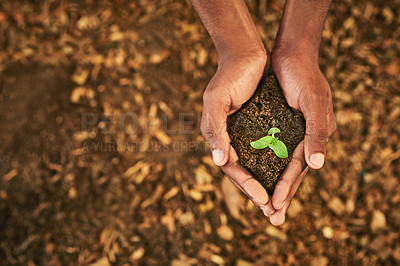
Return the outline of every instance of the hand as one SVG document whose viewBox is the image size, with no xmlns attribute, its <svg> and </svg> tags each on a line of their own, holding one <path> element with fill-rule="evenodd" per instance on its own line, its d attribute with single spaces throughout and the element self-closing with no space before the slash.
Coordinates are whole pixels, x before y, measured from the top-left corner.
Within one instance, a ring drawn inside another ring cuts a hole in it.
<svg viewBox="0 0 400 266">
<path fill-rule="evenodd" d="M 254 204 L 262 209 L 265 215 L 270 215 L 275 212 L 269 199 L 266 191 L 262 186 L 245 168 L 240 165 L 237 154 L 230 144 L 230 138 L 227 132 L 227 116 L 237 111 L 241 105 L 250 99 L 256 89 L 265 69 L 269 70 L 269 56 L 265 51 L 248 56 L 231 57 L 230 59 L 226 59 L 218 66 L 218 70 L 211 80 L 207 87 L 203 96 L 203 111 L 201 125 L 201 132 L 208 142 L 211 148 L 214 162 L 221 168 L 234 184 L 251 199 Z"/>
<path fill-rule="evenodd" d="M 277 184 L 272 197 L 272 203 L 276 211 L 270 218 L 271 223 L 275 225 L 283 224 L 286 212 L 294 195 L 307 172 L 309 167 L 315 169 L 319 169 L 323 166 L 326 153 L 327 142 L 336 130 L 336 124 L 334 116 L 330 86 L 316 63 L 305 53 L 299 54 L 289 53 L 278 49 L 273 51 L 272 58 L 272 67 L 279 81 L 286 99 L 290 107 L 296 112 L 302 113 L 306 121 L 306 130 L 305 139 L 298 145 L 293 153 L 291 161 L 285 170 Z"/>
</svg>

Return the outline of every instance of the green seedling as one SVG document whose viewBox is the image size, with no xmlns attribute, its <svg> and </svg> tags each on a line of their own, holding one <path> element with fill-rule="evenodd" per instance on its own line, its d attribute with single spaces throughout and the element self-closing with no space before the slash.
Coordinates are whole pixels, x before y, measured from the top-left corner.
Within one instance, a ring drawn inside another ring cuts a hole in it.
<svg viewBox="0 0 400 266">
<path fill-rule="evenodd" d="M 268 136 L 263 137 L 256 141 L 250 143 L 253 148 L 258 149 L 263 149 L 268 147 L 272 149 L 276 155 L 280 158 L 286 158 L 288 157 L 288 153 L 286 145 L 276 137 L 273 135 L 281 131 L 277 128 L 271 128 L 268 132 Z"/>
</svg>

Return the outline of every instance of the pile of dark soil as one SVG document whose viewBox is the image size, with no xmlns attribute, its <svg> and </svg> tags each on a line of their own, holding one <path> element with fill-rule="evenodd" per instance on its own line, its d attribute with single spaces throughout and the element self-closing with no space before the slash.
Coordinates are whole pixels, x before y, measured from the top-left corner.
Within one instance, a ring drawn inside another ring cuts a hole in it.
<svg viewBox="0 0 400 266">
<path fill-rule="evenodd" d="M 304 139 L 305 123 L 302 117 L 294 113 L 287 103 L 283 95 L 277 79 L 274 73 L 270 72 L 264 80 L 260 84 L 252 98 L 247 102 L 243 106 L 239 111 L 229 117 L 228 122 L 228 126 L 229 134 L 232 140 L 232 144 L 238 155 L 240 163 L 264 186 L 268 193 L 272 195 L 276 184 L 285 168 L 290 161 L 292 152 L 301 140 Z M 282 131 L 274 135 L 287 145 L 289 157 L 283 159 L 276 156 L 274 152 L 270 148 L 260 149 L 255 149 L 250 146 L 250 142 L 257 140 L 267 135 L 269 129 L 274 127 L 278 128 Z"/>
</svg>

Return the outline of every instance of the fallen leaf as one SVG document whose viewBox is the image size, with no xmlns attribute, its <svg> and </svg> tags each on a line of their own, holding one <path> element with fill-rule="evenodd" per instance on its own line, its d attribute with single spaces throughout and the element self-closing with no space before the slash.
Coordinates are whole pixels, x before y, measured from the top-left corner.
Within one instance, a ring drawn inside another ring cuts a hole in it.
<svg viewBox="0 0 400 266">
<path fill-rule="evenodd" d="M 291 202 L 290 206 L 287 212 L 288 216 L 291 217 L 295 217 L 302 212 L 303 208 L 303 207 L 299 200 L 295 199 L 294 198 Z"/>
<path fill-rule="evenodd" d="M 156 131 L 155 135 L 158 140 L 164 145 L 169 145 L 172 141 L 172 139 L 166 134 L 161 130 L 157 130 L 159 131 Z"/>
<path fill-rule="evenodd" d="M 79 85 L 83 85 L 86 81 L 89 75 L 89 70 L 83 69 L 79 69 L 73 74 L 72 78 L 72 82 L 73 81 Z"/>
<path fill-rule="evenodd" d="M 225 264 L 225 260 L 223 259 L 224 258 L 218 255 L 214 254 L 212 256 L 211 254 L 210 260 L 216 264 L 221 265 Z"/>
<path fill-rule="evenodd" d="M 167 50 L 162 50 L 164 51 L 161 51 L 154 53 L 150 56 L 149 61 L 152 64 L 158 64 L 165 60 L 170 54 L 171 53 Z"/>
<path fill-rule="evenodd" d="M 246 226 L 249 226 L 249 222 L 247 220 L 241 213 L 241 211 L 244 207 L 245 200 L 244 199 L 243 195 L 239 189 L 231 182 L 227 176 L 224 176 L 221 183 L 221 187 L 224 201 L 232 217 Z"/>
<path fill-rule="evenodd" d="M 328 208 L 332 210 L 332 211 L 338 215 L 342 215 L 345 212 L 346 208 L 343 202 L 337 197 L 333 197 L 328 203 Z"/>
<path fill-rule="evenodd" d="M 90 266 L 107 266 L 111 265 L 107 257 L 103 257 L 101 258 L 95 262 L 89 265 Z"/>
<path fill-rule="evenodd" d="M 132 252 L 132 253 L 129 258 L 130 258 L 131 261 L 136 261 L 143 257 L 143 256 L 145 253 L 145 251 L 143 247 L 141 247 L 139 248 Z"/>
<path fill-rule="evenodd" d="M 324 226 L 322 229 L 323 234 L 325 238 L 330 239 L 333 237 L 333 229 L 329 226 Z"/>
<path fill-rule="evenodd" d="M 221 225 L 217 230 L 217 234 L 223 239 L 227 241 L 233 240 L 234 234 L 232 230 L 229 226 L 225 225 Z"/>
<path fill-rule="evenodd" d="M 236 262 L 236 266 L 252 266 L 255 264 L 253 263 L 242 259 L 238 259 Z"/>
<path fill-rule="evenodd" d="M 203 194 L 199 191 L 194 189 L 190 189 L 192 190 L 189 190 L 189 196 L 195 200 L 197 201 L 201 201 L 203 198 Z"/>
<path fill-rule="evenodd" d="M 168 201 L 170 199 L 174 197 L 178 194 L 180 190 L 179 187 L 175 186 L 171 188 L 168 192 L 164 194 L 163 199 L 164 201 Z"/>
<path fill-rule="evenodd" d="M 324 266 L 328 265 L 329 262 L 328 258 L 324 256 L 320 256 L 320 257 L 313 258 L 311 261 L 311 266 Z"/>
<path fill-rule="evenodd" d="M 386 227 L 386 218 L 383 212 L 377 210 L 373 212 L 373 214 L 370 226 L 372 231 L 375 232 Z"/>
<path fill-rule="evenodd" d="M 3 181 L 7 182 L 14 178 L 14 177 L 18 175 L 18 171 L 16 169 L 12 169 L 12 170 L 8 172 L 8 173 L 3 176 Z"/>
<path fill-rule="evenodd" d="M 269 235 L 282 241 L 286 241 L 287 239 L 287 235 L 274 226 L 270 225 L 268 225 L 266 229 L 266 233 Z"/>
<path fill-rule="evenodd" d="M 189 212 L 187 212 L 182 214 L 181 214 L 178 219 L 180 223 L 180 224 L 185 225 L 192 224 L 194 221 L 194 217 L 193 213 Z"/>
</svg>

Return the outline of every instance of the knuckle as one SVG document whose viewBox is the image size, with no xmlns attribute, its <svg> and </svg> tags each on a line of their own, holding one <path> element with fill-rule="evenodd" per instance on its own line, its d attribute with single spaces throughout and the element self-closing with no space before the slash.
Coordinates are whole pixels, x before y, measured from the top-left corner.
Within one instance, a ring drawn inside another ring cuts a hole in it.
<svg viewBox="0 0 400 266">
<path fill-rule="evenodd" d="M 203 103 L 206 104 L 211 103 L 217 98 L 215 94 L 215 90 L 207 89 L 206 89 L 203 94 Z"/>
<path fill-rule="evenodd" d="M 305 163 L 303 159 L 302 160 L 301 156 L 297 155 L 296 156 L 292 156 L 290 163 L 290 164 L 292 167 L 297 166 L 302 169 L 305 167 Z"/>
<path fill-rule="evenodd" d="M 311 139 L 311 140 L 320 143 L 325 144 L 327 143 L 329 139 L 329 135 L 327 130 L 325 129 L 317 129 L 315 130 L 309 130 L 306 132 L 306 136 Z"/>
<path fill-rule="evenodd" d="M 229 156 L 228 160 L 224 166 L 225 167 L 233 167 L 239 165 L 240 165 L 238 160 L 233 159 L 230 157 Z"/>
<path fill-rule="evenodd" d="M 332 122 L 331 124 L 330 122 L 329 129 L 329 137 L 331 137 L 335 134 L 337 130 L 337 126 L 336 122 Z"/>
<path fill-rule="evenodd" d="M 209 101 L 210 97 L 210 92 L 207 90 L 205 90 L 203 94 L 203 103 L 207 103 Z"/>
<path fill-rule="evenodd" d="M 248 183 L 253 182 L 254 179 L 250 176 L 248 176 L 239 184 L 243 187 L 246 186 Z"/>
<path fill-rule="evenodd" d="M 312 105 L 320 104 L 321 105 L 325 105 L 328 103 L 329 95 L 329 91 L 321 90 L 316 91 L 312 91 L 302 90 L 300 94 L 300 100 L 304 107 Z"/>
<path fill-rule="evenodd" d="M 329 122 L 328 124 L 330 136 L 333 136 L 334 134 L 337 130 L 337 124 L 335 116 L 332 111 L 329 116 L 330 118 L 331 119 L 327 121 Z"/>
<path fill-rule="evenodd" d="M 311 99 L 316 102 L 323 103 L 327 102 L 328 96 L 328 92 L 324 90 L 319 90 L 315 92 L 310 95 L 310 99 Z"/>
<path fill-rule="evenodd" d="M 214 141 L 216 138 L 216 134 L 214 130 L 210 127 L 206 125 L 203 125 L 202 123 L 201 128 L 201 132 L 205 139 L 210 142 Z"/>
<path fill-rule="evenodd" d="M 291 182 L 287 179 L 285 179 L 281 178 L 278 182 L 279 186 L 284 187 L 282 186 L 290 187 L 292 186 L 292 182 Z"/>
<path fill-rule="evenodd" d="M 242 190 L 241 186 L 240 186 L 234 178 L 228 175 L 227 174 L 228 179 L 237 187 Z"/>
</svg>

